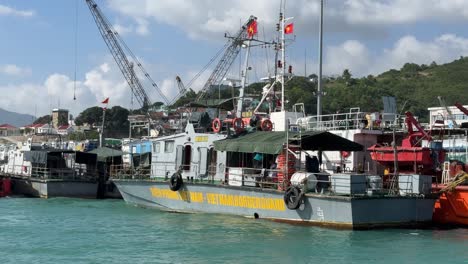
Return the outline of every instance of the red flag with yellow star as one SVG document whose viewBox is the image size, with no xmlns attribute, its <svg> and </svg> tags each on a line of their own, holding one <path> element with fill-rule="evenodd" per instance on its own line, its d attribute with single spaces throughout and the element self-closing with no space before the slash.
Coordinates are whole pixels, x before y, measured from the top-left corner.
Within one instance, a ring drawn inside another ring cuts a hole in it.
<svg viewBox="0 0 468 264">
<path fill-rule="evenodd" d="M 257 34 L 257 23 L 254 19 L 248 26 L 247 31 L 249 39 L 250 38 L 251 38 L 255 35 Z"/>
<path fill-rule="evenodd" d="M 287 34 L 292 34 L 294 30 L 294 25 L 295 24 L 291 23 L 287 25 L 286 25 L 284 29 L 284 33 Z"/>
</svg>

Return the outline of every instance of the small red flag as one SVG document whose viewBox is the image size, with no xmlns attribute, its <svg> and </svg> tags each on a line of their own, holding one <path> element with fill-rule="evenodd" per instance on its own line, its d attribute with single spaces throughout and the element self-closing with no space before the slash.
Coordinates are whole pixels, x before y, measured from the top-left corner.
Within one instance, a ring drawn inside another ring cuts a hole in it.
<svg viewBox="0 0 468 264">
<path fill-rule="evenodd" d="M 287 25 L 286 25 L 284 29 L 284 33 L 287 34 L 292 34 L 294 30 L 294 25 L 295 24 L 291 23 Z"/>
<path fill-rule="evenodd" d="M 103 102 L 102 100 L 102 104 L 108 104 L 109 102 L 109 98 L 106 98 Z"/>
<path fill-rule="evenodd" d="M 257 34 L 257 23 L 254 19 L 248 26 L 247 31 L 249 39 L 250 38 L 251 38 L 255 35 Z"/>
</svg>

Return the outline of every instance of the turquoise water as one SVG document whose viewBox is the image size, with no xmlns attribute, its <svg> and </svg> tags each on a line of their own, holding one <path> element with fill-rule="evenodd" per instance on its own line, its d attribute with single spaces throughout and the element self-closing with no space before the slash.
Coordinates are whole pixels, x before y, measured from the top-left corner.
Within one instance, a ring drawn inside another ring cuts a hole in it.
<svg viewBox="0 0 468 264">
<path fill-rule="evenodd" d="M 13 198 L 1 198 L 0 205 L 0 263 L 261 263 L 446 263 L 468 263 L 468 229 L 436 230 L 399 229 L 368 231 L 348 231 L 311 227 L 297 226 L 266 221 L 219 215 L 199 214 L 181 214 L 169 213 L 127 205 L 121 200 L 89 200 L 58 198 L 51 199 Z"/>
</svg>

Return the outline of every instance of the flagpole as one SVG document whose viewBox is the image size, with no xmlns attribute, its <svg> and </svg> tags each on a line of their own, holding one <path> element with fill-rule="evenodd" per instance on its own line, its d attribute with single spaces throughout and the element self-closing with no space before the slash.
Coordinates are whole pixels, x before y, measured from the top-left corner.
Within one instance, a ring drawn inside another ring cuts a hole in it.
<svg viewBox="0 0 468 264">
<path fill-rule="evenodd" d="M 100 147 L 102 148 L 103 139 L 103 135 L 104 125 L 105 119 L 106 107 L 104 107 L 103 110 L 103 116 L 101 128 L 100 135 L 99 134 L 100 140 L 99 140 L 100 142 Z"/>
<path fill-rule="evenodd" d="M 285 109 L 285 105 L 284 94 L 285 93 L 284 76 L 285 73 L 284 68 L 286 67 L 285 56 L 285 20 L 284 16 L 285 12 L 285 0 L 283 3 L 283 12 L 280 13 L 281 34 L 281 58 L 282 62 L 281 73 L 281 111 L 282 113 Z"/>
<path fill-rule="evenodd" d="M 320 13 L 319 34 L 319 68 L 317 84 L 317 124 L 320 126 L 322 110 L 321 98 L 322 96 L 322 56 L 323 34 L 323 7 L 324 3 L 323 0 L 321 0 L 320 3 Z"/>
<path fill-rule="evenodd" d="M 103 115 L 101 127 L 99 135 L 99 146 L 102 147 L 103 143 L 103 135 L 105 119 L 106 108 L 107 108 L 109 102 L 109 98 L 106 98 L 105 100 L 100 103 L 105 104 L 105 107 L 103 107 Z"/>
</svg>

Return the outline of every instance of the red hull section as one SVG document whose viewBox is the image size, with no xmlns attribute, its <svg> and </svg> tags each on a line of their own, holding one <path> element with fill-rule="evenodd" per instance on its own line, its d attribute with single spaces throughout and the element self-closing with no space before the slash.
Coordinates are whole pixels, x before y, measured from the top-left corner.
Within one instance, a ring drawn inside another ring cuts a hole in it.
<svg viewBox="0 0 468 264">
<path fill-rule="evenodd" d="M 443 193 L 435 203 L 433 217 L 433 221 L 439 224 L 447 224 L 468 227 L 468 186 L 457 186 L 453 191 L 449 192 Z M 433 191 L 437 192 L 446 185 L 433 185 Z"/>
<path fill-rule="evenodd" d="M 431 149 L 422 147 L 397 147 L 397 154 L 398 164 L 401 166 L 413 166 L 416 162 L 416 165 L 432 166 L 433 162 L 431 155 Z M 387 147 L 373 146 L 367 149 L 371 152 L 370 153 L 372 160 L 376 161 L 383 165 L 387 167 L 393 167 L 394 163 L 394 151 L 393 147 Z"/>
<path fill-rule="evenodd" d="M 4 197 L 10 195 L 11 193 L 11 182 L 9 178 L 0 178 L 0 197 Z"/>
</svg>

